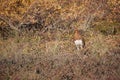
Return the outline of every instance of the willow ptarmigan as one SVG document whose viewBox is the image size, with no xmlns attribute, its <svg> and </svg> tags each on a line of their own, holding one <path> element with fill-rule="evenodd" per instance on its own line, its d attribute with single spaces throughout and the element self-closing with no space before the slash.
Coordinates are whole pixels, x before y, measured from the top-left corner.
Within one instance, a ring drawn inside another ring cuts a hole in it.
<svg viewBox="0 0 120 80">
<path fill-rule="evenodd" d="M 76 46 L 77 50 L 80 50 L 80 47 L 82 49 L 85 45 L 84 39 L 83 38 L 81 34 L 80 34 L 78 29 L 75 29 L 74 38 L 74 42 Z"/>
</svg>

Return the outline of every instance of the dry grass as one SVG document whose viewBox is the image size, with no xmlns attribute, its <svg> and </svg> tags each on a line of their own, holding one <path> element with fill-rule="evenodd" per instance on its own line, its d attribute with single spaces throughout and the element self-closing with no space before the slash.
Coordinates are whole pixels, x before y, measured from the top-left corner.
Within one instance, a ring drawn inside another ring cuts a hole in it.
<svg viewBox="0 0 120 80">
<path fill-rule="evenodd" d="M 99 6 L 99 2 L 97 0 L 91 1 L 78 0 L 72 1 L 74 0 L 35 0 L 36 2 L 31 1 L 29 4 L 25 2 L 21 7 L 16 5 L 14 0 L 8 0 L 11 2 L 8 8 L 4 7 L 2 13 L 10 13 L 5 15 L 14 19 L 14 18 L 20 22 L 26 23 L 26 25 L 21 26 L 21 36 L 15 36 L 14 38 L 10 38 L 6 40 L 1 39 L 2 35 L 5 38 L 11 34 L 15 35 L 13 30 L 13 33 L 9 33 L 10 29 L 6 31 L 1 28 L 0 41 L 0 80 L 120 80 L 120 44 L 119 23 L 116 24 L 113 13 L 108 13 L 110 14 L 105 13 L 105 20 L 100 17 L 103 12 L 106 12 L 106 9 L 110 9 L 110 10 L 114 9 L 117 10 L 113 6 L 109 6 L 108 8 L 102 9 L 103 5 L 100 7 L 101 9 L 96 10 L 98 6 L 94 6 L 93 4 L 98 3 Z M 90 21 L 92 24 L 91 27 L 95 27 L 95 29 L 86 31 L 83 35 L 85 40 L 85 48 L 79 51 L 78 52 L 72 40 L 73 30 L 71 30 L 75 27 L 79 27 L 81 29 L 86 29 L 84 25 L 89 25 Z M 114 36 L 109 34 L 114 34 L 113 26 L 117 29 Z M 34 31 L 40 27 L 37 34 L 33 35 Z M 95 16 L 95 21 L 92 22 L 91 21 L 92 16 Z M 109 0 L 106 5 L 112 4 Z M 3 5 L 9 2 L 5 2 L 1 3 Z M 31 2 L 35 3 L 33 5 L 29 5 L 33 3 Z M 28 34 L 24 33 L 25 30 Z M 42 35 L 42 29 L 44 33 Z M 107 34 L 107 36 L 103 35 L 103 34 Z M 88 14 L 92 12 L 91 9 L 93 14 Z M 28 11 L 26 9 L 29 7 Z M 88 19 L 90 15 L 90 20 Z M 29 27 L 31 29 L 29 32 Z M 118 16 L 117 14 L 116 12 L 116 16 Z M 37 28 L 35 29 L 35 27 L 39 27 Z M 20 0 L 17 2 L 22 1 Z M 114 21 L 111 23 L 109 22 Z M 88 8 L 94 8 L 93 9 Z M 105 21 L 108 20 L 108 24 L 107 21 Z M 10 5 L 13 4 L 15 5 Z M 18 13 L 20 14 L 15 14 Z M 53 34 L 52 32 L 53 29 Z"/>
<path fill-rule="evenodd" d="M 89 32 L 85 34 L 84 34 L 86 42 L 86 46 L 83 50 L 77 51 L 72 41 L 72 37 L 70 36 L 65 41 L 62 36 L 64 34 L 57 34 L 53 37 L 57 36 L 57 38 L 53 40 L 46 40 L 41 36 L 36 35 L 29 37 L 31 36 L 23 36 L 9 39 L 4 41 L 0 39 L 0 68 L 1 66 L 0 75 L 0 79 L 3 80 L 119 80 L 120 78 L 120 73 L 119 75 L 120 69 L 120 61 L 119 63 L 120 58 L 119 39 L 119 35 L 113 36 L 104 36 L 100 33 L 96 34 L 92 33 L 94 32 Z"/>
</svg>

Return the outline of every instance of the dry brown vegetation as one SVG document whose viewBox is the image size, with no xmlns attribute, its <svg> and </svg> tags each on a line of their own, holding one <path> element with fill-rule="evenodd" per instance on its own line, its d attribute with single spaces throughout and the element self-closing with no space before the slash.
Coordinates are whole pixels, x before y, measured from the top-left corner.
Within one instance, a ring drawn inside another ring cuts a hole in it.
<svg viewBox="0 0 120 80">
<path fill-rule="evenodd" d="M 120 1 L 116 0 L 0 0 L 0 80 L 120 80 L 120 20 L 119 9 Z M 81 33 L 85 40 L 85 48 L 79 51 L 78 52 L 76 48 L 73 40 L 74 26 L 81 30 Z"/>
</svg>

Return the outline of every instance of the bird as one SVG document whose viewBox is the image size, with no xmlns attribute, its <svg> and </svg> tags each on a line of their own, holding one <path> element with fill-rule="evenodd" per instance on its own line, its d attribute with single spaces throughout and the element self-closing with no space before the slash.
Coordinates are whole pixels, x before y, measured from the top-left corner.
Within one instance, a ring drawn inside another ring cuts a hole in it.
<svg viewBox="0 0 120 80">
<path fill-rule="evenodd" d="M 77 28 L 75 28 L 74 31 L 74 42 L 78 51 L 81 49 L 83 49 L 85 45 L 85 43 L 84 39 Z"/>
</svg>

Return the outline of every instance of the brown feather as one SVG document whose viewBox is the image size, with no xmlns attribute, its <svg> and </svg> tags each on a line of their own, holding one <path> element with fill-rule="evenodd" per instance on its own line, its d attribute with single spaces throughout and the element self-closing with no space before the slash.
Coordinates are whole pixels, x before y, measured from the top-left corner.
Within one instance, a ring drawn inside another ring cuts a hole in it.
<svg viewBox="0 0 120 80">
<path fill-rule="evenodd" d="M 74 40 L 78 40 L 82 39 L 82 37 L 77 29 L 76 31 L 75 29 Z"/>
<path fill-rule="evenodd" d="M 82 40 L 83 42 L 83 48 L 85 45 L 85 41 L 81 34 L 80 33 L 78 29 L 75 29 L 74 37 L 74 41 L 77 40 Z"/>
</svg>

